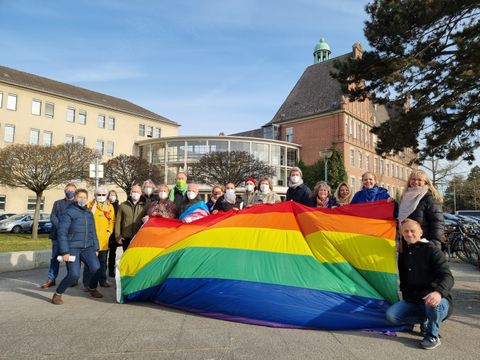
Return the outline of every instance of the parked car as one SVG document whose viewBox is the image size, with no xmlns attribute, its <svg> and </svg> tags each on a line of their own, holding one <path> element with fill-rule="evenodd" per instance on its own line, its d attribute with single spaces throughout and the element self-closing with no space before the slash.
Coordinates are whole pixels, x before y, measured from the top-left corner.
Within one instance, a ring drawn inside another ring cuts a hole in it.
<svg viewBox="0 0 480 360">
<path fill-rule="evenodd" d="M 0 222 L 0 232 L 7 232 L 18 233 L 31 231 L 33 223 L 33 219 L 34 215 L 30 213 L 21 214 L 15 215 L 4 220 Z M 50 214 L 40 213 L 39 222 L 45 221 L 49 222 L 50 218 Z"/>
<path fill-rule="evenodd" d="M 4 214 L 0 214 L 0 221 L 4 220 L 12 216 L 17 215 L 13 213 L 6 213 Z"/>
</svg>

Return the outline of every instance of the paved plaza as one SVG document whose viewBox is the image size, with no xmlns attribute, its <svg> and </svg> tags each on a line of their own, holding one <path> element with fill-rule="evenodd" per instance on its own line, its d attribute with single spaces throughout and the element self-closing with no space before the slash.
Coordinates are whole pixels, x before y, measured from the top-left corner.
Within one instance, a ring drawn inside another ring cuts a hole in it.
<svg viewBox="0 0 480 360">
<path fill-rule="evenodd" d="M 478 359 L 480 352 L 480 272 L 471 265 L 455 262 L 451 265 L 456 281 L 454 291 L 455 309 L 454 314 L 442 327 L 442 346 L 432 351 L 420 349 L 417 342 L 422 338 L 417 333 L 399 333 L 396 337 L 358 331 L 334 331 L 279 329 L 249 325 L 207 318 L 165 308 L 149 303 L 116 304 L 114 288 L 100 290 L 106 295 L 101 301 L 91 298 L 78 287 L 69 289 L 64 297 L 65 305 L 57 306 L 50 304 L 53 289 L 44 290 L 39 287 L 46 275 L 46 269 L 0 274 L 0 359 L 262 359 L 376 359 Z M 65 271 L 62 265 L 61 279 Z"/>
</svg>

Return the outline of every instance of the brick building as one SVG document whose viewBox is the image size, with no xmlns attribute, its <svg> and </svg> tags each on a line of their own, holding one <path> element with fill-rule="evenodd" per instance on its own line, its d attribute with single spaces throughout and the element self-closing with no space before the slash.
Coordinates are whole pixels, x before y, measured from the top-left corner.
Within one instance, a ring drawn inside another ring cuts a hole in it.
<svg viewBox="0 0 480 360">
<path fill-rule="evenodd" d="M 345 166 L 351 186 L 355 192 L 361 188 L 361 175 L 368 170 L 377 175 L 378 183 L 388 189 L 393 196 L 402 192 L 411 169 L 407 163 L 416 156 L 408 148 L 401 154 L 384 158 L 376 154 L 375 149 L 378 137 L 370 132 L 372 127 L 388 119 L 390 110 L 385 106 L 373 104 L 368 100 L 351 102 L 342 92 L 340 83 L 329 75 L 334 71 L 334 62 L 343 60 L 349 57 L 360 57 L 362 52 L 361 45 L 357 43 L 353 45 L 352 52 L 330 59 L 331 50 L 325 40 L 321 39 L 314 49 L 314 64 L 306 68 L 304 72 L 271 121 L 262 126 L 263 137 L 301 144 L 300 158 L 307 165 L 313 164 L 321 158 L 321 151 L 334 147 L 343 153 Z M 235 135 L 238 135 L 258 133 L 259 129 Z"/>
</svg>

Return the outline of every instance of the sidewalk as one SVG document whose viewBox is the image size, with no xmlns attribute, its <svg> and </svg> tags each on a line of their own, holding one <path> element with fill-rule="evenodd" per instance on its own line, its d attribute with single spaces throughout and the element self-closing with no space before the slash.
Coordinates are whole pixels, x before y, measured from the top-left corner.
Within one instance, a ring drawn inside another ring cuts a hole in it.
<svg viewBox="0 0 480 360">
<path fill-rule="evenodd" d="M 65 305 L 55 306 L 49 303 L 54 290 L 38 288 L 46 276 L 46 269 L 0 274 L 0 359 L 243 359 L 376 359 L 430 359 L 434 357 L 443 359 L 478 359 L 480 352 L 480 271 L 469 264 L 454 262 L 451 265 L 456 281 L 454 292 L 455 307 L 453 316 L 442 325 L 442 346 L 432 351 L 418 349 L 419 335 L 408 333 L 399 333 L 396 337 L 357 331 L 334 331 L 277 329 L 236 323 L 202 317 L 161 307 L 151 303 L 131 303 L 122 305 L 115 303 L 115 288 L 101 289 L 105 297 L 100 300 L 95 300 L 82 291 L 82 285 L 69 289 L 64 297 Z M 64 269 L 62 265 L 60 279 L 64 276 Z"/>
</svg>

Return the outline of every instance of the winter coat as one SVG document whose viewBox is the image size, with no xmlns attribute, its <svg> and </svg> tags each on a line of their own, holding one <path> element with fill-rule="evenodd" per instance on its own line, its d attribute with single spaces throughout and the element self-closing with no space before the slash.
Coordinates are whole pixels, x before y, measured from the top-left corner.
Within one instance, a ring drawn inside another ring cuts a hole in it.
<svg viewBox="0 0 480 360">
<path fill-rule="evenodd" d="M 50 239 L 55 240 L 57 239 L 57 230 L 59 223 L 61 217 L 66 208 L 72 204 L 74 200 L 69 200 L 65 198 L 61 199 L 54 202 L 50 216 L 50 220 L 52 224 L 52 226 L 49 237 Z"/>
<path fill-rule="evenodd" d="M 236 200 L 234 204 L 229 203 L 225 198 L 224 195 L 218 199 L 213 207 L 212 211 L 215 210 L 226 212 L 234 208 L 240 209 L 242 206 L 243 201 L 241 197 L 236 197 Z"/>
<path fill-rule="evenodd" d="M 115 220 L 115 211 L 113 205 L 108 203 L 108 210 L 104 211 L 99 208 L 98 203 L 97 205 L 94 214 L 93 212 L 95 224 L 97 237 L 99 242 L 99 250 L 102 251 L 108 250 L 109 243 L 109 239 L 114 230 Z M 91 201 L 87 206 L 91 211 L 95 201 Z"/>
<path fill-rule="evenodd" d="M 253 205 L 262 204 L 271 204 L 280 203 L 281 199 L 279 195 L 274 192 L 271 191 L 267 193 L 263 193 L 259 191 L 257 191 L 254 196 L 253 201 Z"/>
<path fill-rule="evenodd" d="M 131 197 L 127 197 L 129 198 L 119 206 L 118 214 L 115 221 L 115 236 L 117 240 L 121 237 L 128 239 L 132 239 L 141 227 L 142 225 L 142 219 L 146 214 L 147 209 L 144 201 L 140 198 L 136 205 L 133 204 Z"/>
<path fill-rule="evenodd" d="M 95 251 L 99 251 L 99 245 L 96 233 L 94 218 L 90 210 L 86 207 L 81 207 L 73 201 L 65 210 L 62 216 L 61 216 L 57 232 L 59 244 L 59 252 L 61 255 L 70 253 L 70 249 L 75 248 L 86 248 L 93 247 Z"/>
<path fill-rule="evenodd" d="M 449 268 L 446 258 L 443 252 L 430 242 L 420 242 L 414 244 L 405 246 L 403 250 L 398 257 L 398 265 L 400 281 L 400 288 L 404 300 L 412 302 L 423 302 L 423 298 L 430 292 L 437 291 L 445 298 L 452 304 L 451 290 L 454 284 L 454 279 Z M 449 313 L 452 307 L 450 306 Z"/>
<path fill-rule="evenodd" d="M 431 241 L 435 241 L 440 248 L 441 243 L 445 243 L 445 238 L 444 217 L 441 204 L 435 199 L 430 191 L 428 191 L 419 202 L 416 209 L 407 217 L 418 222 L 422 226 L 423 236 Z"/>
<path fill-rule="evenodd" d="M 170 191 L 172 191 L 174 192 L 174 196 L 173 201 L 177 210 L 180 209 L 180 208 L 187 198 L 186 195 L 186 190 L 183 194 L 181 191 L 180 192 L 176 186 Z"/>
<path fill-rule="evenodd" d="M 331 208 L 340 206 L 337 201 L 335 197 L 331 196 L 330 195 L 328 203 L 326 207 L 327 208 Z M 311 202 L 309 206 L 313 207 L 314 208 L 318 208 L 316 196 L 312 196 L 310 200 Z"/>
<path fill-rule="evenodd" d="M 302 184 L 296 187 L 297 188 L 289 187 L 286 194 L 286 199 L 287 201 L 292 200 L 297 202 L 306 206 L 309 206 L 311 202 L 310 197 L 311 199 L 312 194 L 311 190 L 304 184 L 302 182 Z"/>
<path fill-rule="evenodd" d="M 242 196 L 242 200 L 245 208 L 246 207 L 252 205 L 253 205 L 253 199 L 256 193 L 257 192 L 245 192 Z"/>
<path fill-rule="evenodd" d="M 385 200 L 389 198 L 388 190 L 382 187 L 375 185 L 374 187 L 369 189 L 365 188 L 355 193 L 355 194 L 351 202 L 351 204 L 370 202 L 381 200 Z"/>
</svg>

